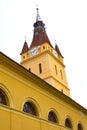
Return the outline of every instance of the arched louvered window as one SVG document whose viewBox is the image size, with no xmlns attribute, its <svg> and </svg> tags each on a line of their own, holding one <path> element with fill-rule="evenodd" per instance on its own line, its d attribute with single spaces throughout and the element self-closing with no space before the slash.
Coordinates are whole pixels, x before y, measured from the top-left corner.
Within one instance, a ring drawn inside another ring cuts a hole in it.
<svg viewBox="0 0 87 130">
<path fill-rule="evenodd" d="M 78 130 L 83 130 L 82 126 L 79 122 L 78 125 Z"/>
<path fill-rule="evenodd" d="M 53 122 L 57 123 L 57 119 L 56 114 L 52 111 L 50 111 L 48 115 L 48 120 Z"/>
<path fill-rule="evenodd" d="M 26 102 L 23 107 L 23 111 L 30 114 L 37 116 L 36 108 L 35 105 L 31 102 Z"/>
<path fill-rule="evenodd" d="M 0 89 L 0 104 L 2 104 L 7 105 L 6 100 L 6 98 L 4 92 L 3 93 Z"/>
<path fill-rule="evenodd" d="M 72 128 L 72 126 L 71 122 L 69 118 L 66 118 L 65 122 L 65 126 L 69 128 Z"/>
</svg>

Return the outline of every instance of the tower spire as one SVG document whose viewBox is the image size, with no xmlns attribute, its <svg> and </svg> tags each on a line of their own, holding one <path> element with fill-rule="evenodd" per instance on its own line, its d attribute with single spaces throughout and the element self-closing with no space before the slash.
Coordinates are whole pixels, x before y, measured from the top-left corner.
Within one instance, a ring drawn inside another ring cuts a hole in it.
<svg viewBox="0 0 87 130">
<path fill-rule="evenodd" d="M 42 21 L 41 20 L 39 13 L 39 10 L 40 9 L 36 8 L 37 11 L 36 22 L 38 21 Z"/>
<path fill-rule="evenodd" d="M 36 22 L 35 22 L 33 26 L 34 26 L 34 33 L 33 38 L 31 43 L 30 48 L 37 46 L 39 46 L 44 43 L 47 42 L 52 48 L 52 46 L 48 37 L 46 33 L 45 26 L 45 25 L 41 19 L 39 15 L 39 12 L 37 7 L 36 11 L 37 10 Z"/>
</svg>

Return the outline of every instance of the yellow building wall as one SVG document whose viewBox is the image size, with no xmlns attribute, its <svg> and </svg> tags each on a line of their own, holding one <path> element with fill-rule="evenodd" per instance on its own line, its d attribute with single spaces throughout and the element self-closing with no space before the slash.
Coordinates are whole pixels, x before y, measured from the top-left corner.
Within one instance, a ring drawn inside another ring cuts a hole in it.
<svg viewBox="0 0 87 130">
<path fill-rule="evenodd" d="M 68 86 L 66 86 L 63 84 L 62 84 L 52 77 L 53 78 L 49 77 L 48 79 L 45 79 L 45 81 L 52 85 L 55 85 L 56 84 L 55 88 L 59 90 L 61 92 L 69 96 L 70 96 L 70 89 L 66 87 Z"/>
<path fill-rule="evenodd" d="M 59 129 L 57 130 L 66 130 L 69 128 L 65 128 L 63 124 L 64 124 L 64 120 L 66 116 L 67 112 L 64 113 L 64 116 L 63 113 L 64 112 L 63 110 L 60 114 L 61 116 L 62 117 L 58 119 L 62 120 L 61 123 L 62 124 L 57 125 L 59 124 L 52 123 L 44 119 L 37 117 L 32 116 L 32 115 L 24 113 L 26 114 L 22 113 L 24 112 L 17 111 L 13 109 L 11 109 L 7 107 L 7 109 L 5 106 L 1 106 L 0 104 L 0 129 L 7 130 L 18 130 L 16 129 L 21 130 L 27 129 L 26 130 L 30 129 L 33 130 L 39 129 L 38 130 L 50 129 L 48 130 L 52 129 L 53 130 Z M 84 130 L 87 129 L 87 118 L 83 115 L 81 115 L 81 114 L 77 112 L 76 114 L 73 111 L 72 114 L 71 113 L 72 112 L 68 111 L 68 114 L 71 114 L 71 115 L 70 115 L 73 126 L 73 129 L 77 130 L 77 124 L 79 121 L 82 122 L 82 123 Z M 74 113 L 74 116 L 73 114 Z"/>
<path fill-rule="evenodd" d="M 14 70 L 13 72 L 13 68 L 6 68 L 6 66 L 1 66 L 0 64 L 0 88 L 7 92 L 9 102 L 11 101 L 10 105 L 8 107 L 4 105 L 0 105 L 0 130 L 25 130 L 23 129 L 30 130 L 28 129 L 34 130 L 38 129 L 39 130 L 66 130 L 69 128 L 65 128 L 65 120 L 68 116 L 72 122 L 73 130 L 77 130 L 77 124 L 82 121 L 82 125 L 85 130 L 87 129 L 87 115 L 81 110 L 77 108 L 71 104 L 66 101 L 66 100 L 56 96 L 50 92 L 51 91 L 47 90 L 45 86 L 43 88 L 43 85 L 45 85 L 40 82 L 36 82 L 35 79 L 30 78 L 27 78 L 27 75 L 19 74 L 18 75 L 17 70 Z M 24 112 L 23 111 L 23 106 L 26 101 L 31 101 L 36 105 L 38 112 L 38 116 L 33 116 Z M 56 114 L 58 118 L 58 123 L 53 123 L 49 121 L 48 120 L 48 114 L 52 109 Z"/>
<path fill-rule="evenodd" d="M 11 123 L 10 111 L 11 110 L 6 107 L 0 104 L 0 130 L 10 130 L 11 124 Z"/>
</svg>

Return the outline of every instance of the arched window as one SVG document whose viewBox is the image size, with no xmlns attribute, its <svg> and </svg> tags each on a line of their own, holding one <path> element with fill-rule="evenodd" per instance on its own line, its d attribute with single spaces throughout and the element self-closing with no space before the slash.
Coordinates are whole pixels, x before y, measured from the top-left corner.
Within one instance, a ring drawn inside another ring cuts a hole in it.
<svg viewBox="0 0 87 130">
<path fill-rule="evenodd" d="M 83 130 L 82 126 L 79 122 L 78 125 L 78 130 Z"/>
<path fill-rule="evenodd" d="M 69 118 L 66 118 L 65 122 L 65 126 L 69 128 L 72 128 L 72 126 L 71 122 Z"/>
<path fill-rule="evenodd" d="M 55 70 L 56 74 L 58 74 L 57 67 L 55 64 Z"/>
<path fill-rule="evenodd" d="M 0 104 L 2 104 L 7 105 L 6 100 L 6 98 L 4 92 L 3 93 L 0 89 Z"/>
<path fill-rule="evenodd" d="M 63 73 L 61 69 L 60 72 L 61 79 L 63 79 Z"/>
<path fill-rule="evenodd" d="M 43 49 L 45 49 L 45 46 L 43 46 Z"/>
<path fill-rule="evenodd" d="M 37 116 L 36 108 L 35 105 L 31 102 L 26 102 L 23 107 L 23 111 L 30 114 Z"/>
<path fill-rule="evenodd" d="M 48 115 L 48 120 L 53 122 L 57 123 L 57 119 L 56 114 L 52 111 L 50 111 Z"/>
<path fill-rule="evenodd" d="M 40 62 L 39 67 L 39 72 L 41 75 L 42 71 L 42 64 Z"/>
</svg>

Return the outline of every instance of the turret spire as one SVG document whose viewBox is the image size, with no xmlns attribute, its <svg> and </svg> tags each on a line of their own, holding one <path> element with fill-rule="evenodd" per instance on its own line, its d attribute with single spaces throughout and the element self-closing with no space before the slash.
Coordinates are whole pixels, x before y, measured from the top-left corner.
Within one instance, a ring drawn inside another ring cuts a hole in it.
<svg viewBox="0 0 87 130">
<path fill-rule="evenodd" d="M 26 41 L 26 37 L 25 36 L 25 40 L 21 53 L 19 54 L 22 54 L 28 51 L 28 45 Z"/>
<path fill-rule="evenodd" d="M 58 55 L 62 57 L 63 59 L 63 57 L 59 49 L 59 48 L 55 42 L 55 50 L 57 51 Z"/>
<path fill-rule="evenodd" d="M 37 11 L 36 22 L 39 21 L 41 21 L 40 14 L 39 16 L 39 11 L 38 10 L 40 9 L 36 8 Z"/>
</svg>

